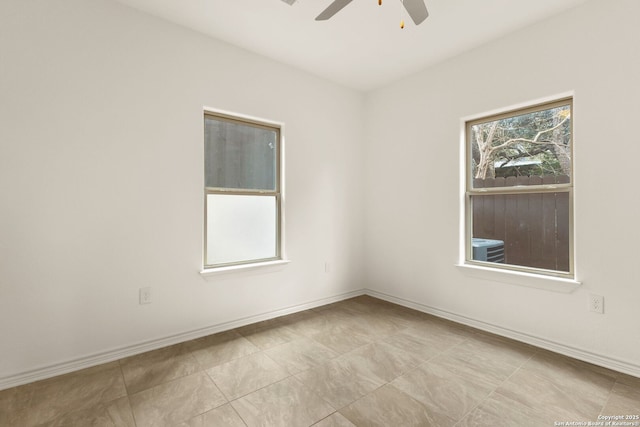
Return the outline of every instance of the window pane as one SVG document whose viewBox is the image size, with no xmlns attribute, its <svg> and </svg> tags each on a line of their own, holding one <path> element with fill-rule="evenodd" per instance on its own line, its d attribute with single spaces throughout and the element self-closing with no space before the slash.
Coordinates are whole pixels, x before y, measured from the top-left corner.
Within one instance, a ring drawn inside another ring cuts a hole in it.
<svg viewBox="0 0 640 427">
<path fill-rule="evenodd" d="M 569 231 L 569 192 L 557 192 L 555 193 L 536 193 L 511 195 L 475 195 L 471 197 L 472 207 L 472 259 L 479 261 L 500 262 L 500 245 L 504 247 L 504 263 L 517 266 L 537 268 L 566 272 L 570 272 Z"/>
<path fill-rule="evenodd" d="M 270 129 L 218 119 L 205 115 L 205 186 L 210 187 L 232 189 L 265 190 L 276 190 L 277 163 L 277 130 Z"/>
<path fill-rule="evenodd" d="M 277 210 L 276 196 L 254 196 L 207 194 L 207 265 L 212 265 L 273 258 L 277 257 Z"/>
<path fill-rule="evenodd" d="M 471 157 L 471 170 L 473 181 L 473 188 L 539 184 L 539 182 L 524 180 L 518 181 L 521 177 L 538 176 L 552 183 L 568 183 L 571 175 L 571 108 L 569 104 L 552 108 L 470 125 Z"/>
</svg>

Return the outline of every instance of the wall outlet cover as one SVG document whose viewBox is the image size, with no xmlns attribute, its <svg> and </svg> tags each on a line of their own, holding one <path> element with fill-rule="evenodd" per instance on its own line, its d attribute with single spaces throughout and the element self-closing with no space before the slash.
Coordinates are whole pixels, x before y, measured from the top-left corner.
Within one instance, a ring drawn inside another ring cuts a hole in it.
<svg viewBox="0 0 640 427">
<path fill-rule="evenodd" d="M 139 304 L 150 304 L 152 301 L 152 294 L 151 287 L 144 287 L 139 289 Z"/>
</svg>

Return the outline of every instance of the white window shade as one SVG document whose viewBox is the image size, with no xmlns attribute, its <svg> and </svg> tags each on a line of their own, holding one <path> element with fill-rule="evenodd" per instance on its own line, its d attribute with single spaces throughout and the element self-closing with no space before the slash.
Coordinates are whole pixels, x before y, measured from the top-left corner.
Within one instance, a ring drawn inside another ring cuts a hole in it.
<svg viewBox="0 0 640 427">
<path fill-rule="evenodd" d="M 215 265 L 235 263 L 247 260 L 262 260 L 273 259 L 277 257 L 277 201 L 275 196 L 229 195 L 207 194 L 207 240 L 208 244 L 206 260 L 207 265 Z"/>
</svg>

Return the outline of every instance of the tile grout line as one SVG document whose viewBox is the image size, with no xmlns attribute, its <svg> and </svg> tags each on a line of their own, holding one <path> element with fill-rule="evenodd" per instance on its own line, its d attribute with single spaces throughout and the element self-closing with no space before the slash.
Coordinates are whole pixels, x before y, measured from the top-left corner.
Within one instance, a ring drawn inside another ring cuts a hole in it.
<svg viewBox="0 0 640 427">
<path fill-rule="evenodd" d="M 331 408 L 335 411 L 328 415 L 324 418 L 327 418 L 339 411 L 337 409 L 314 391 L 306 386 L 303 382 L 296 377 L 297 374 L 288 374 L 288 376 L 279 380 L 249 392 L 232 400 L 228 399 L 227 404 L 231 405 L 235 413 L 240 417 L 244 424 L 248 427 L 247 421 L 245 420 L 232 404 L 232 403 L 241 399 L 249 395 L 274 385 L 285 381 L 291 379 L 298 381 L 301 385 L 312 393 L 324 402 Z M 311 426 L 321 421 L 319 420 L 310 425 Z M 278 364 L 281 367 L 286 370 L 285 368 Z M 215 380 L 211 379 L 215 384 Z M 265 354 L 266 358 L 269 356 Z M 277 364 L 276 360 L 273 362 Z M 274 360 L 270 358 L 272 361 Z"/>
<path fill-rule="evenodd" d="M 612 386 L 607 395 L 607 397 L 604 402 L 599 413 L 599 415 L 607 415 L 603 413 L 603 412 L 607 406 L 612 397 L 613 393 L 613 389 L 614 390 L 616 385 L 619 384 L 619 375 L 616 375 L 616 379 L 612 385 Z"/>
<path fill-rule="evenodd" d="M 500 394 L 496 390 L 509 381 L 509 379 L 516 375 L 527 362 L 529 362 L 538 351 L 539 350 L 534 350 L 531 355 L 518 366 L 517 366 L 515 370 L 502 381 L 492 389 L 490 393 L 483 399 L 463 415 L 456 423 L 454 427 L 460 423 L 474 411 L 489 400 L 495 393 Z"/>
<path fill-rule="evenodd" d="M 220 366 L 230 362 L 260 353 L 281 368 L 287 372 L 287 376 L 277 381 L 264 386 L 232 399 L 220 388 L 213 377 L 207 371 L 210 369 L 204 369 L 205 372 L 227 400 L 228 404 L 243 398 L 248 395 L 278 383 L 282 382 L 291 378 L 299 382 L 306 388 L 308 387 L 299 380 L 296 376 L 303 372 L 314 368 L 309 368 L 302 371 L 291 374 L 287 368 L 275 360 L 266 353 L 267 350 L 290 343 L 293 339 L 267 348 L 263 348 L 259 347 L 238 330 L 232 330 L 241 337 L 249 342 L 259 350 L 256 352 L 227 361 L 215 366 Z M 297 337 L 296 339 L 302 339 L 306 338 L 323 347 L 329 348 L 320 342 L 316 341 L 313 337 L 306 334 L 301 334 L 290 329 L 282 322 L 280 321 L 273 325 L 267 325 L 246 333 L 249 335 L 259 332 L 263 332 L 274 326 L 279 325 L 292 331 Z M 337 352 L 335 357 L 328 359 L 325 363 L 329 361 L 335 360 L 353 351 L 370 344 L 368 343 L 341 354 Z M 336 413 L 340 410 L 337 409 L 323 398 L 315 393 L 315 391 L 309 390 L 318 396 L 321 400 L 329 405 L 334 411 L 332 413 Z M 317 315 L 325 316 L 324 312 L 320 311 Z M 238 414 L 242 420 L 246 425 L 246 421 Z M 236 413 L 238 411 L 231 405 Z"/>
<path fill-rule="evenodd" d="M 122 359 L 118 359 L 117 361 L 120 373 L 125 389 L 126 396 L 129 408 L 130 412 L 131 410 L 131 415 L 134 422 L 134 427 L 138 427 L 138 422 L 135 415 L 131 401 L 130 397 L 131 395 L 125 379 L 124 373 L 121 362 Z"/>
<path fill-rule="evenodd" d="M 245 427 L 249 427 L 246 420 L 245 420 L 232 404 L 231 400 L 226 403 L 231 407 L 234 412 L 242 422 L 245 426 Z"/>
</svg>

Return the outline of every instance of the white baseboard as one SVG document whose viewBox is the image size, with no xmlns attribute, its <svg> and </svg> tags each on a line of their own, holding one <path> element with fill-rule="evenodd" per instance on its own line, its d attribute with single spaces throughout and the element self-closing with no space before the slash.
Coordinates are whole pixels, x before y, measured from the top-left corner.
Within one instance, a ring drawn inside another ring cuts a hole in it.
<svg viewBox="0 0 640 427">
<path fill-rule="evenodd" d="M 132 345 L 94 354 L 88 356 L 38 368 L 9 376 L 0 378 L 0 390 L 2 390 L 72 372 L 110 362 L 168 346 L 248 325 L 254 323 L 302 311 L 366 294 L 365 289 L 355 291 L 349 292 L 253 316 L 243 318 L 158 339 L 151 340 Z"/>
<path fill-rule="evenodd" d="M 633 363 L 612 358 L 608 356 L 595 353 L 517 331 L 464 316 L 386 294 L 366 288 L 365 293 L 370 296 L 390 302 L 462 324 L 478 329 L 525 343 L 557 353 L 633 376 L 640 378 L 640 365 Z"/>
<path fill-rule="evenodd" d="M 485 331 L 516 340 L 600 366 L 640 378 L 640 365 L 583 350 L 471 318 L 368 289 L 354 291 L 277 310 L 227 322 L 158 339 L 146 341 L 133 345 L 119 348 L 56 364 L 42 367 L 6 377 L 0 378 L 0 390 L 18 386 L 114 361 L 149 351 L 233 329 L 250 324 L 298 312 L 362 295 L 367 295 Z"/>
</svg>

